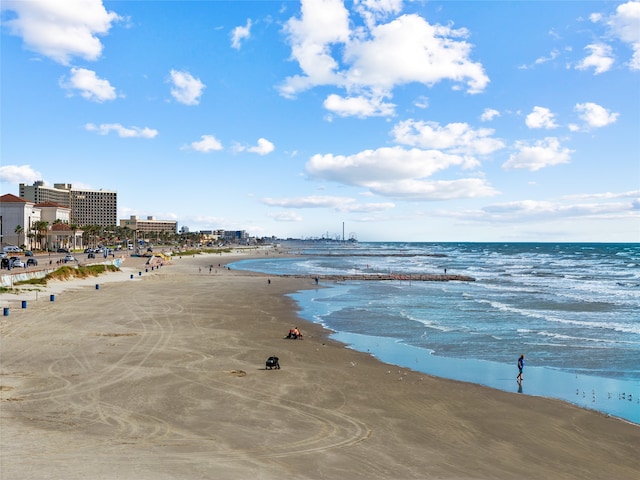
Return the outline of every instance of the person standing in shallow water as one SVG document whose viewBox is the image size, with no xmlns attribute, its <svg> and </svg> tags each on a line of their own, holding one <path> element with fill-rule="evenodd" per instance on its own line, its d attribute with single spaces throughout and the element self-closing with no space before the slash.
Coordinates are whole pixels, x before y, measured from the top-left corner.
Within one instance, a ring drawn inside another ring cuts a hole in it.
<svg viewBox="0 0 640 480">
<path fill-rule="evenodd" d="M 523 374 L 524 362 L 525 356 L 522 354 L 518 359 L 517 365 L 518 367 L 519 373 L 517 377 L 517 383 L 521 383 L 523 379 Z"/>
</svg>

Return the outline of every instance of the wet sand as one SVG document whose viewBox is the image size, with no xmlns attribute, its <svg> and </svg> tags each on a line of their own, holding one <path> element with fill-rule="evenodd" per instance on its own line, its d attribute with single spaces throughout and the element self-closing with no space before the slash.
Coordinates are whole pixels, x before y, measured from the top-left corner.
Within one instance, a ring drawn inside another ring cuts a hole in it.
<svg viewBox="0 0 640 480">
<path fill-rule="evenodd" d="M 294 302 L 284 294 L 303 288 L 317 288 L 313 279 L 274 277 L 222 268 L 236 256 L 202 256 L 175 258 L 171 264 L 146 273 L 141 259 L 127 259 L 121 273 L 49 287 L 24 309 L 16 308 L 17 296 L 11 296 L 11 314 L 0 319 L 0 479 L 266 479 L 640 479 L 640 427 L 555 400 L 519 395 L 429 376 L 385 364 L 333 342 L 321 327 L 301 321 Z M 305 340 L 286 340 L 282 337 L 296 324 L 305 334 Z M 266 370 L 264 361 L 271 355 L 279 356 L 281 370 Z"/>
</svg>

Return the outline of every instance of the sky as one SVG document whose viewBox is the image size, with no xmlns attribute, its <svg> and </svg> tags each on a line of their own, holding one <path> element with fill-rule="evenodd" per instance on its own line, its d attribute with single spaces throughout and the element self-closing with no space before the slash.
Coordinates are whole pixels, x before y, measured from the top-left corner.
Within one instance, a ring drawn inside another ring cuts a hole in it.
<svg viewBox="0 0 640 480">
<path fill-rule="evenodd" d="M 363 241 L 640 242 L 640 1 L 406 1 L 398 0 L 210 1 L 2 0 L 0 42 L 0 192 L 19 195 L 19 183 L 70 183 L 75 187 L 118 192 L 118 219 L 152 216 L 160 220 L 174 220 L 190 230 L 244 230 L 256 237 L 357 239 Z"/>
</svg>

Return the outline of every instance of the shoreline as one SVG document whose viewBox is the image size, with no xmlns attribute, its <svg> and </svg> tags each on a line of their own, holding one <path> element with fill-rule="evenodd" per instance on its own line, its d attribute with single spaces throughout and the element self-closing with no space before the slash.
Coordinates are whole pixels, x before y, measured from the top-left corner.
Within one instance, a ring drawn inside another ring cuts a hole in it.
<svg viewBox="0 0 640 480">
<path fill-rule="evenodd" d="M 640 442 L 639 426 L 552 399 L 524 396 L 402 369 L 389 373 L 391 366 L 330 338 L 331 332 L 302 318 L 290 294 L 315 286 L 311 280 L 282 278 L 222 267 L 247 255 L 185 257 L 134 280 L 106 282 L 103 276 L 63 292 L 55 302 L 40 301 L 2 320 L 0 388 L 2 478 L 210 478 L 373 478 L 637 478 L 640 468 L 636 450 Z M 285 340 L 281 337 L 296 323 L 303 329 L 305 340 Z M 265 371 L 264 360 L 273 353 L 280 357 L 281 370 Z M 213 258 L 220 267 L 209 273 Z M 100 282 L 100 291 L 89 287 Z"/>
</svg>

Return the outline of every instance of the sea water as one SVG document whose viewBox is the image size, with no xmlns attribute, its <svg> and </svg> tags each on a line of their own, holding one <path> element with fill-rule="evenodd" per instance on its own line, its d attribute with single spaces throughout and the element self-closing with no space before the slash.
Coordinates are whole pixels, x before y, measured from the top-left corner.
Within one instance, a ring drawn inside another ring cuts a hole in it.
<svg viewBox="0 0 640 480">
<path fill-rule="evenodd" d="M 333 338 L 388 363 L 433 375 L 480 384 L 507 391 L 557 398 L 640 424 L 640 244 L 530 243 L 317 243 L 284 244 L 295 254 L 294 258 L 252 259 L 234 263 L 233 268 L 276 274 L 331 275 L 397 274 L 405 278 L 421 274 L 456 274 L 474 277 L 475 281 L 436 282 L 409 280 L 374 281 L 368 280 L 320 281 L 321 288 L 301 291 L 291 295 L 300 306 L 302 316 L 335 332 Z M 516 361 L 520 353 L 526 356 L 524 381 L 518 385 Z"/>
</svg>

